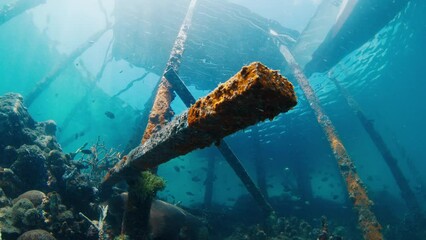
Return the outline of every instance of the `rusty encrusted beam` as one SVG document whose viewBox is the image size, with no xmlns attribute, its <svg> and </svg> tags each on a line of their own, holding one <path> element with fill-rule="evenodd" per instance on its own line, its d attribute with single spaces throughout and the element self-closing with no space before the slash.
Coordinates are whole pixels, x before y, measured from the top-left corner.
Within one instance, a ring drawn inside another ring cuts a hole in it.
<svg viewBox="0 0 426 240">
<path fill-rule="evenodd" d="M 141 145 L 145 144 L 148 140 L 171 120 L 174 115 L 174 113 L 171 107 L 171 103 L 175 97 L 172 86 L 164 76 L 162 76 L 160 81 L 156 88 L 156 94 L 151 96 L 147 103 L 152 103 L 152 107 L 149 113 L 144 133 L 141 140 Z M 139 217 L 145 212 L 149 212 L 143 205 L 147 205 L 149 210 L 151 204 L 146 201 L 143 202 L 139 201 L 135 195 L 129 195 L 129 203 L 126 207 L 126 218 L 123 219 L 123 224 L 129 230 L 128 232 L 132 239 L 146 239 L 138 236 L 140 231 L 135 230 L 134 226 L 144 226 L 148 220 L 149 214 L 143 218 Z M 187 38 L 187 33 L 189 29 L 197 0 L 191 0 L 187 12 L 176 39 L 166 66 L 165 73 L 169 68 L 178 71 L 184 50 L 185 43 Z M 136 186 L 132 184 L 131 177 L 127 176 L 127 182 L 129 186 L 129 191 L 137 191 Z M 142 227 L 142 232 L 148 232 L 147 228 Z M 152 169 L 152 171 L 156 171 L 156 169 Z"/>
<path fill-rule="evenodd" d="M 326 135 L 338 164 L 340 172 L 345 181 L 347 190 L 350 198 L 354 204 L 354 208 L 358 215 L 358 225 L 361 230 L 365 240 L 382 240 L 383 236 L 381 232 L 382 228 L 371 208 L 373 203 L 369 198 L 365 187 L 357 172 L 354 164 L 346 150 L 342 142 L 338 136 L 333 124 L 322 108 L 318 99 L 303 72 L 289 50 L 284 45 L 280 45 L 280 50 L 294 75 L 316 116 L 319 123 Z"/>
<path fill-rule="evenodd" d="M 171 107 L 171 103 L 175 96 L 173 92 L 171 84 L 168 81 L 164 76 L 162 76 L 157 91 L 151 111 L 148 118 L 148 122 L 143 136 L 141 142 L 142 144 L 146 142 L 151 136 L 154 133 L 161 129 L 167 122 L 171 120 L 174 115 L 174 113 Z M 176 39 L 172 49 L 164 72 L 166 72 L 170 69 L 172 69 L 177 72 L 178 72 L 181 62 L 182 57 L 184 52 L 186 39 L 187 39 L 188 31 L 191 25 L 193 15 L 197 0 L 191 0 L 187 12 Z"/>
<path fill-rule="evenodd" d="M 225 140 L 222 139 L 217 147 L 219 151 L 235 173 L 242 182 L 244 186 L 258 204 L 262 209 L 267 217 L 274 211 L 271 205 L 270 205 L 265 197 L 265 194 L 256 186 L 254 182 L 248 174 L 241 162 L 238 158 L 233 152 Z M 165 76 L 173 86 L 174 90 L 188 108 L 196 101 L 183 82 L 176 73 L 173 69 L 171 69 L 165 73 Z M 205 199 L 209 197 L 211 198 L 212 193 L 207 192 Z M 208 184 L 206 184 L 206 191 L 212 191 L 212 185 L 209 190 Z M 205 201 L 206 205 L 210 202 Z"/>
<path fill-rule="evenodd" d="M 289 110 L 297 104 L 296 98 L 292 84 L 277 72 L 269 69 L 260 63 L 256 62 L 244 67 L 226 82 L 218 86 L 215 90 L 205 97 L 198 100 L 191 108 L 175 118 L 160 130 L 152 135 L 145 143 L 134 149 L 113 168 L 109 171 L 101 185 L 101 190 L 107 189 L 122 179 L 122 177 L 131 172 L 144 170 L 153 168 L 178 156 L 183 155 L 193 150 L 206 147 L 214 143 L 218 143 L 222 138 L 239 130 L 266 119 L 272 120 L 278 114 Z"/>
<path fill-rule="evenodd" d="M 141 142 L 143 144 L 156 132 L 162 127 L 167 124 L 168 121 L 174 116 L 174 112 L 171 108 L 171 103 L 175 96 L 172 90 L 171 84 L 163 77 L 162 78 L 160 84 L 157 91 L 153 105 L 151 110 L 146 128 L 143 136 Z"/>
<path fill-rule="evenodd" d="M 4 6 L 0 7 L 0 25 L 4 24 L 5 23 L 11 19 L 30 9 L 35 7 L 43 3 L 47 0 L 15 0 L 10 3 L 4 5 Z"/>
</svg>

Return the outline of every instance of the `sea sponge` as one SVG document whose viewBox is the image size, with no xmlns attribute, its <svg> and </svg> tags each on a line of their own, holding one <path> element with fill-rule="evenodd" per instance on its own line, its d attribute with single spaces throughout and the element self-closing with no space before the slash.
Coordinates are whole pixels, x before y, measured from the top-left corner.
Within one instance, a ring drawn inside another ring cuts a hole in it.
<svg viewBox="0 0 426 240">
<path fill-rule="evenodd" d="M 139 197 L 144 200 L 151 198 L 152 199 L 158 191 L 159 191 L 165 188 L 165 181 L 160 177 L 154 174 L 149 171 L 144 171 L 138 179 L 136 190 Z"/>
</svg>

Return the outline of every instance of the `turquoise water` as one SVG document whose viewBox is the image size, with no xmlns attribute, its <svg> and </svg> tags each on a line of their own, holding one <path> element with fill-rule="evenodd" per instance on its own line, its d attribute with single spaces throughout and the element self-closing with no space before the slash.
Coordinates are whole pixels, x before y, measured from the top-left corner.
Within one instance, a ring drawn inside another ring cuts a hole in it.
<svg viewBox="0 0 426 240">
<path fill-rule="evenodd" d="M 58 124 L 57 138 L 64 152 L 73 152 L 86 143 L 93 145 L 99 137 L 109 147 L 122 151 L 136 146 L 139 142 L 132 137 L 140 135 L 144 112 L 159 80 L 190 1 L 186 0 L 163 3 L 124 3 L 114 0 L 73 2 L 74 1 L 47 1 L 28 10 L 0 25 L 0 95 L 10 92 L 18 92 L 26 98 L 42 79 L 59 67 L 59 72 L 50 85 L 44 87 L 28 109 L 35 121 L 53 120 Z M 203 97 L 218 84 L 227 80 L 244 65 L 254 61 L 261 61 L 271 68 L 279 70 L 294 84 L 299 104 L 292 110 L 275 118 L 240 131 L 225 138 L 250 175 L 257 184 L 259 174 L 265 174 L 266 194 L 281 215 L 294 215 L 307 218 L 316 225 L 321 215 L 328 215 L 339 224 L 356 230 L 356 217 L 351 210 L 352 205 L 329 144 L 291 70 L 273 40 L 278 36 L 286 39 L 285 44 L 305 65 L 313 53 L 334 23 L 332 18 L 325 19 L 321 29 L 315 21 L 306 26 L 319 5 L 323 14 L 338 14 L 346 1 L 304 1 L 302 5 L 293 4 L 296 14 L 287 26 L 284 14 L 278 21 L 280 8 L 263 4 L 259 11 L 250 3 L 250 10 L 226 1 L 199 1 L 194 13 L 179 74 L 195 98 Z M 410 213 L 393 175 L 374 143 L 332 79 L 336 80 L 348 93 L 384 141 L 420 205 L 419 214 L 426 210 L 425 140 L 426 106 L 423 99 L 426 83 L 423 76 L 426 36 L 425 1 L 411 0 L 401 8 L 395 16 L 359 46 L 339 59 L 335 56 L 323 56 L 337 59 L 335 64 L 325 71 L 314 71 L 307 76 L 324 110 L 329 116 L 367 189 L 377 217 L 389 239 L 423 239 L 411 229 L 397 227 Z M 241 182 L 214 146 L 179 157 L 160 166 L 157 173 L 167 181 L 166 189 L 158 194 L 161 199 L 187 207 L 202 208 L 209 160 L 215 161 L 215 177 L 212 202 L 231 210 L 247 192 Z M 171 104 L 176 115 L 183 112 L 186 108 L 178 97 Z M 73 58 L 73 52 L 85 45 L 85 50 Z M 93 40 L 93 35 L 102 30 L 101 35 Z M 270 9 L 272 20 L 268 18 L 266 9 Z M 357 234 L 347 239 L 362 239 Z M 0 1 L 0 6 L 5 6 L 9 1 Z M 106 111 L 114 114 L 113 118 L 106 116 Z M 303 7 L 308 9 L 303 16 Z"/>
</svg>

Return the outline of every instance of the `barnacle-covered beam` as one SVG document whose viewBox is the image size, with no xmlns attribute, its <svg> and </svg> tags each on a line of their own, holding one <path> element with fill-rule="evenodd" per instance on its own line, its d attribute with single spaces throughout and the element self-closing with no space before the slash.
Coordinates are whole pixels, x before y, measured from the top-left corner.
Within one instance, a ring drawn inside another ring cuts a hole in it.
<svg viewBox="0 0 426 240">
<path fill-rule="evenodd" d="M 218 86 L 215 90 L 205 97 L 200 99 L 187 111 L 176 117 L 159 131 L 155 133 L 142 145 L 134 149 L 107 174 L 101 186 L 101 190 L 109 187 L 119 181 L 122 177 L 130 172 L 153 168 L 178 156 L 186 154 L 195 149 L 207 147 L 213 143 L 217 143 L 226 136 L 256 123 L 267 119 L 271 120 L 280 113 L 288 111 L 297 104 L 295 93 L 292 84 L 283 77 L 276 71 L 271 70 L 259 62 L 255 62 L 245 67 L 226 82 Z"/>
<path fill-rule="evenodd" d="M 175 115 L 171 107 L 171 103 L 175 96 L 171 85 L 166 77 L 162 76 L 154 100 L 152 108 L 148 118 L 148 122 L 143 136 L 141 142 L 142 144 L 150 138 L 152 134 L 153 134 L 160 129 Z M 178 72 L 184 51 L 189 29 L 191 25 L 193 15 L 197 0 L 191 0 L 187 13 L 181 26 L 179 32 L 172 49 L 166 66 L 165 72 L 172 70 Z"/>
<path fill-rule="evenodd" d="M 273 213 L 273 209 L 265 197 L 266 190 L 263 194 L 261 189 L 257 188 L 254 182 L 248 174 L 241 162 L 231 149 L 227 143 L 223 138 L 217 147 L 219 151 L 235 173 L 239 178 L 242 182 L 247 190 L 252 196 L 262 209 L 267 217 L 268 216 Z M 186 86 L 173 69 L 169 69 L 164 75 L 173 86 L 173 89 L 181 99 L 188 108 L 192 106 L 196 101 Z M 214 175 L 213 170 L 210 166 L 207 177 L 205 187 L 206 185 L 205 202 L 206 206 L 208 206 L 212 196 L 213 184 L 212 180 Z M 262 166 L 256 166 L 257 169 Z M 209 166 L 211 163 L 209 160 Z"/>
</svg>

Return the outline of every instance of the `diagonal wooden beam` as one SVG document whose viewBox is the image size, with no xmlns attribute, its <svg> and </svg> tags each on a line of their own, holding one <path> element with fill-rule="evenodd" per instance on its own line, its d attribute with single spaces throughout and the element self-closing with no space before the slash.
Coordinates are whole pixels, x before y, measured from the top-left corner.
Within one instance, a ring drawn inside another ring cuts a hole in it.
<svg viewBox="0 0 426 240">
<path fill-rule="evenodd" d="M 400 167 L 399 167 L 397 158 L 392 155 L 392 153 L 381 135 L 376 129 L 374 125 L 368 118 L 361 109 L 359 105 L 356 101 L 350 94 L 339 82 L 332 74 L 333 73 L 329 72 L 328 77 L 336 86 L 341 95 L 345 98 L 345 100 L 350 108 L 358 118 L 367 133 L 378 150 L 387 165 L 397 184 L 401 192 L 401 197 L 405 202 L 411 214 L 415 216 L 416 219 L 421 219 L 422 217 L 421 209 L 416 197 Z"/>
<path fill-rule="evenodd" d="M 39 96 L 60 76 L 65 69 L 71 65 L 74 61 L 91 47 L 96 42 L 111 28 L 110 24 L 103 29 L 95 33 L 87 40 L 76 49 L 68 56 L 66 58 L 59 62 L 51 69 L 49 73 L 39 80 L 29 93 L 24 97 L 26 102 L 27 107 L 30 107 Z"/>
<path fill-rule="evenodd" d="M 375 215 L 372 209 L 373 202 L 370 199 L 367 193 L 367 189 L 358 174 L 354 163 L 350 157 L 338 135 L 336 130 L 332 122 L 322 108 L 319 101 L 302 70 L 287 47 L 278 42 L 279 49 L 294 75 L 308 101 L 310 106 L 316 115 L 317 121 L 322 128 L 329 142 L 335 157 L 341 174 L 344 180 L 350 198 L 354 205 L 354 209 L 358 215 L 358 225 L 361 230 L 365 240 L 383 240 L 382 228 Z"/>
<path fill-rule="evenodd" d="M 43 3 L 47 0 L 16 0 L 12 2 L 1 7 L 0 8 L 0 25 L 1 25 L 5 23 L 11 19 L 30 9 L 35 7 Z"/>
<path fill-rule="evenodd" d="M 278 113 L 286 112 L 297 104 L 296 98 L 292 84 L 283 77 L 276 71 L 272 71 L 260 63 L 256 62 L 244 67 L 225 83 L 218 86 L 215 90 L 205 97 L 198 100 L 191 108 L 175 118 L 160 130 L 152 135 L 145 143 L 134 149 L 113 168 L 108 173 L 101 184 L 100 191 L 108 194 L 108 189 L 128 174 L 155 167 L 174 158 L 199 148 L 203 148 L 218 142 L 226 136 L 256 123 L 268 119 L 272 120 Z"/>
<path fill-rule="evenodd" d="M 175 96 L 173 92 L 172 86 L 167 79 L 163 75 L 158 86 L 157 93 L 155 96 L 151 111 L 148 118 L 148 122 L 143 136 L 141 142 L 142 144 L 150 138 L 152 134 L 159 130 L 162 127 L 175 115 L 171 107 L 171 103 Z M 181 61 L 184 51 L 189 29 L 191 25 L 195 7 L 198 0 L 191 0 L 185 17 L 173 46 L 164 72 L 167 72 L 170 68 L 177 72 L 180 67 Z"/>
</svg>

